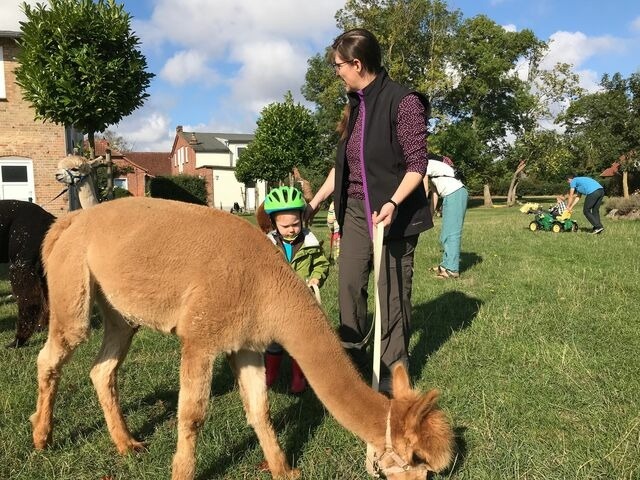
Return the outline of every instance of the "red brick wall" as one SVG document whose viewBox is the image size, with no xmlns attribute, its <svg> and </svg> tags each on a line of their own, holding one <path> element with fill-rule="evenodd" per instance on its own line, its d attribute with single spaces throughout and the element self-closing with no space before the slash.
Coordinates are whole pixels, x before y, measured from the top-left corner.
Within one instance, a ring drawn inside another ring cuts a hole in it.
<svg viewBox="0 0 640 480">
<path fill-rule="evenodd" d="M 55 215 L 59 215 L 67 210 L 67 204 L 66 195 L 53 202 L 49 201 L 63 189 L 63 185 L 55 180 L 55 171 L 59 160 L 66 155 L 65 148 L 64 127 L 55 124 L 34 119 L 35 113 L 29 103 L 23 100 L 20 88 L 15 83 L 15 77 L 14 70 L 18 63 L 15 59 L 18 49 L 13 38 L 0 38 L 0 44 L 3 48 L 3 55 L 6 92 L 6 99 L 0 100 L 0 161 L 3 157 L 12 156 L 24 157 L 33 161 L 36 202 Z"/>
<path fill-rule="evenodd" d="M 207 205 L 212 206 L 213 192 L 212 188 L 213 184 L 212 177 L 213 171 L 209 168 L 202 168 L 196 169 L 196 155 L 194 149 L 189 147 L 189 143 L 180 133 L 176 133 L 177 138 L 174 149 L 170 154 L 171 166 L 171 175 L 177 175 L 181 173 L 186 175 L 198 176 L 205 179 L 207 191 Z M 180 149 L 185 146 L 189 148 L 186 149 L 188 161 L 183 164 L 182 168 L 182 172 L 179 171 L 180 165 L 176 166 L 176 160 L 174 157 Z"/>
</svg>

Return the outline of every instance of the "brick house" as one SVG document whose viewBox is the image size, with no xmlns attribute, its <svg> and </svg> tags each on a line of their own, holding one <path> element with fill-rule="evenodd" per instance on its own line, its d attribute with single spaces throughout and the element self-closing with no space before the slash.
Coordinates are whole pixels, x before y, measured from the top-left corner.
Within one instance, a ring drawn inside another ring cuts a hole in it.
<svg viewBox="0 0 640 480">
<path fill-rule="evenodd" d="M 52 200 L 64 187 L 54 179 L 58 161 L 68 153 L 72 153 L 75 145 L 82 141 L 82 135 L 73 129 L 52 123 L 35 120 L 35 112 L 29 103 L 23 99 L 20 87 L 15 82 L 15 69 L 18 63 L 16 58 L 19 48 L 16 41 L 21 32 L 0 31 L 0 199 L 16 199 L 32 201 L 41 205 L 56 216 L 67 211 L 67 201 L 65 197 Z"/>
<path fill-rule="evenodd" d="M 171 165 L 169 156 L 169 152 L 129 152 L 123 153 L 111 148 L 111 160 L 124 172 L 114 179 L 114 185 L 129 191 L 134 196 L 144 196 L 148 189 L 148 184 L 151 178 L 162 175 L 171 175 Z M 106 152 L 109 147 L 109 143 L 104 139 L 97 139 L 95 147 L 95 155 L 106 157 Z"/>
<path fill-rule="evenodd" d="M 178 125 L 172 149 L 169 156 L 171 163 L 171 175 L 181 174 L 196 175 L 206 180 L 208 195 L 208 205 L 229 211 L 236 202 L 241 207 L 250 211 L 255 210 L 256 206 L 264 200 L 266 186 L 265 182 L 257 182 L 253 184 L 244 184 L 237 181 L 235 177 L 235 167 L 241 152 L 255 137 L 251 134 L 216 133 L 198 132 L 185 132 L 182 127 Z"/>
</svg>

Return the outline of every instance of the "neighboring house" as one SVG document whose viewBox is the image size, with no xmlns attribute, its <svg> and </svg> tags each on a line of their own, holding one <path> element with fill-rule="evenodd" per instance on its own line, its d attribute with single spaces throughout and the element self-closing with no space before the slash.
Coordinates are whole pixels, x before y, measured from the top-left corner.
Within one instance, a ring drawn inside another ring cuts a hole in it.
<svg viewBox="0 0 640 480">
<path fill-rule="evenodd" d="M 23 99 L 21 89 L 15 82 L 16 58 L 19 48 L 15 40 L 20 36 L 20 32 L 0 31 L 0 199 L 15 199 L 31 201 L 39 204 L 56 216 L 68 209 L 67 199 L 63 196 L 52 200 L 64 187 L 54 179 L 58 161 L 68 153 L 72 153 L 74 146 L 81 145 L 82 135 L 72 129 L 35 119 L 35 112 L 29 103 Z"/>
<path fill-rule="evenodd" d="M 170 155 L 172 175 L 184 174 L 196 175 L 206 180 L 208 195 L 208 205 L 229 211 L 235 203 L 247 210 L 255 210 L 256 206 L 265 199 L 265 182 L 257 182 L 253 184 L 245 184 L 238 182 L 235 176 L 235 167 L 240 154 L 255 137 L 251 134 L 216 133 L 198 132 L 184 132 L 182 126 L 178 126 Z"/>
<path fill-rule="evenodd" d="M 144 196 L 148 189 L 148 185 L 151 178 L 162 175 L 171 175 L 171 168 L 169 152 L 127 152 L 123 153 L 111 148 L 111 158 L 114 163 L 122 173 L 114 178 L 114 186 L 127 190 L 134 196 Z M 95 155 L 106 157 L 106 152 L 109 147 L 109 143 L 104 139 L 96 140 Z"/>
</svg>

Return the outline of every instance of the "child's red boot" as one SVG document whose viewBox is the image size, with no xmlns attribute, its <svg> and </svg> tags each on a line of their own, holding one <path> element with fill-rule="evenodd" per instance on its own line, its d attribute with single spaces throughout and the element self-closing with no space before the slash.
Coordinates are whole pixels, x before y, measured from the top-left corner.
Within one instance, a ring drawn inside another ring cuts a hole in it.
<svg viewBox="0 0 640 480">
<path fill-rule="evenodd" d="M 291 377 L 290 392 L 294 394 L 299 394 L 303 392 L 306 388 L 307 384 L 306 379 L 300 367 L 297 362 L 293 359 L 291 359 Z"/>
<path fill-rule="evenodd" d="M 278 377 L 281 362 L 283 357 L 282 353 L 274 354 L 266 352 L 265 357 L 266 379 L 266 384 L 268 388 L 272 386 L 276 381 Z"/>
</svg>

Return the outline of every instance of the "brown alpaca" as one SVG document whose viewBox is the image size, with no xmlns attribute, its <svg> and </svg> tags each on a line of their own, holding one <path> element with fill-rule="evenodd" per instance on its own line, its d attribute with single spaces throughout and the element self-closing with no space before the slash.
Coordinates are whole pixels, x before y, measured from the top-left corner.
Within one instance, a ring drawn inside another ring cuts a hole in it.
<svg viewBox="0 0 640 480">
<path fill-rule="evenodd" d="M 116 373 L 140 324 L 180 337 L 181 345 L 180 389 L 178 407 L 178 441 L 172 469 L 172 480 L 193 479 L 195 471 L 195 443 L 209 399 L 214 358 L 225 352 L 237 377 L 248 422 L 254 428 L 273 477 L 296 478 L 300 473 L 289 466 L 270 422 L 262 352 L 271 341 L 278 341 L 298 362 L 319 399 L 342 425 L 383 453 L 388 413 L 393 448 L 405 461 L 415 465 L 418 458 L 436 472 L 448 467 L 452 458 L 452 432 L 442 412 L 435 406 L 437 394 L 433 391 L 423 395 L 410 389 L 407 373 L 401 366 L 394 371 L 392 400 L 366 386 L 350 362 L 317 301 L 267 238 L 243 219 L 218 210 L 185 203 L 147 198 L 126 198 L 71 213 L 56 222 L 44 240 L 43 254 L 50 292 L 50 323 L 48 339 L 38 357 L 38 397 L 36 411 L 31 418 L 35 448 L 43 449 L 51 438 L 53 407 L 62 367 L 78 345 L 88 337 L 91 306 L 95 300 L 100 308 L 104 324 L 104 342 L 90 374 L 105 416 L 107 427 L 119 453 L 142 447 L 130 434 L 119 405 Z M 192 243 L 185 249 L 185 238 Z"/>
</svg>

